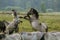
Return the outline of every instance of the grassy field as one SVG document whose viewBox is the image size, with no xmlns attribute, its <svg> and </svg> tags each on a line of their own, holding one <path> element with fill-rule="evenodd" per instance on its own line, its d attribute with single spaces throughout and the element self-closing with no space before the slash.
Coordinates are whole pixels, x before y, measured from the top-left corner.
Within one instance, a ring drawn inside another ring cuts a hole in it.
<svg viewBox="0 0 60 40">
<path fill-rule="evenodd" d="M 44 13 L 46 14 L 41 13 L 39 17 L 39 20 L 42 24 L 42 22 L 46 23 L 49 29 L 49 31 L 60 31 L 60 14 L 56 13 L 50 13 L 52 14 L 48 13 Z M 31 26 L 29 22 L 30 21 L 28 21 L 24 19 L 20 19 L 24 22 L 22 23 L 20 23 L 19 26 L 19 32 L 21 32 L 25 31 L 30 32 L 34 31 Z M 7 14 L 0 14 L 0 20 L 3 20 L 12 21 L 13 17 L 11 15 Z"/>
</svg>

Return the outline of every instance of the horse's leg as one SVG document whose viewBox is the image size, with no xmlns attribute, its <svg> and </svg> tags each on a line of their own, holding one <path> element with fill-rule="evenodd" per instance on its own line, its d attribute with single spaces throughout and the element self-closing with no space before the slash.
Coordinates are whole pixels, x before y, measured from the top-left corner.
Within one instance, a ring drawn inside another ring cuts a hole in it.
<svg viewBox="0 0 60 40">
<path fill-rule="evenodd" d="M 19 32 L 19 28 L 17 27 L 15 30 L 16 33 Z"/>
<path fill-rule="evenodd" d="M 46 29 L 46 32 L 48 32 L 48 26 Z"/>
<path fill-rule="evenodd" d="M 38 31 L 36 29 L 32 28 L 34 31 Z"/>
<path fill-rule="evenodd" d="M 16 24 L 15 27 L 15 32 L 17 33 L 19 31 L 18 24 Z"/>
<path fill-rule="evenodd" d="M 2 30 L 3 30 L 4 33 L 6 29 L 6 26 L 4 26 Z"/>
<path fill-rule="evenodd" d="M 9 30 L 7 29 L 6 28 L 5 34 L 9 34 Z"/>
<path fill-rule="evenodd" d="M 45 40 L 45 35 L 44 33 L 40 40 Z"/>
<path fill-rule="evenodd" d="M 15 31 L 13 29 L 11 30 L 9 30 L 9 34 L 11 34 Z"/>
</svg>

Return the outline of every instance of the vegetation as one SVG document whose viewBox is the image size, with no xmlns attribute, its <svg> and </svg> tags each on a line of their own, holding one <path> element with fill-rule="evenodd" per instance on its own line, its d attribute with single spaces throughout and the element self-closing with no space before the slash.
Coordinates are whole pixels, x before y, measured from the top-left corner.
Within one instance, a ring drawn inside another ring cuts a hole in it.
<svg viewBox="0 0 60 40">
<path fill-rule="evenodd" d="M 51 13 L 53 14 L 47 13 L 43 13 L 45 14 L 41 13 L 39 19 L 40 22 L 42 23 L 43 22 L 47 24 L 49 31 L 60 31 L 60 14 L 56 13 L 58 14 L 53 13 L 55 14 Z M 19 26 L 19 32 L 21 32 L 25 31 L 30 32 L 34 31 L 31 26 L 29 22 L 30 21 L 28 21 L 24 19 L 19 19 L 23 21 L 23 23 L 20 23 Z M 0 20 L 3 20 L 12 21 L 13 17 L 9 14 L 0 14 Z M 19 16 L 23 16 L 25 15 L 21 15 Z"/>
<path fill-rule="evenodd" d="M 44 1 L 46 8 L 47 9 L 52 9 L 54 11 L 60 11 L 60 0 L 0 0 L 0 10 L 8 10 L 15 9 L 19 11 L 23 11 L 27 10 L 28 12 L 28 9 L 32 7 L 37 9 L 38 10 L 40 11 L 38 12 L 43 11 L 41 9 L 41 5 Z"/>
<path fill-rule="evenodd" d="M 41 11 L 44 13 L 46 13 L 46 10 L 45 3 L 42 3 L 41 6 Z"/>
</svg>

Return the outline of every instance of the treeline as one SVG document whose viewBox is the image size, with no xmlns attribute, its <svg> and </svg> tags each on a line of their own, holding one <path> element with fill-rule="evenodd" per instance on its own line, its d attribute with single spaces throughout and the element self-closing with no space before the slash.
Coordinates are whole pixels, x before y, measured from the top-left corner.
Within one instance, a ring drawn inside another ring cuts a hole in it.
<svg viewBox="0 0 60 40">
<path fill-rule="evenodd" d="M 28 11 L 30 9 L 28 8 L 32 8 L 31 7 L 36 9 L 40 12 L 46 12 L 47 11 L 52 12 L 52 11 L 56 12 L 60 11 L 60 0 L 0 0 L 0 10 L 6 10 L 7 11 L 8 10 L 15 9 L 19 11 L 23 11 L 22 12 L 24 11 Z"/>
</svg>

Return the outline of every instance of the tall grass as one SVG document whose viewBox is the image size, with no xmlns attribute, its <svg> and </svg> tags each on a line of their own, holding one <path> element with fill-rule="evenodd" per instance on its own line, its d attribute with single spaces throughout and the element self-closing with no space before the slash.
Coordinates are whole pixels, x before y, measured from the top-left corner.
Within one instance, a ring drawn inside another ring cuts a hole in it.
<svg viewBox="0 0 60 40">
<path fill-rule="evenodd" d="M 54 15 L 47 13 L 49 14 L 47 14 L 43 15 L 45 14 L 40 14 L 39 18 L 39 22 L 42 23 L 43 22 L 47 24 L 49 31 L 60 31 L 60 14 L 55 15 L 57 14 L 52 14 Z M 19 26 L 19 32 L 21 32 L 25 31 L 30 32 L 34 31 L 32 28 L 32 27 L 29 22 L 28 20 L 22 19 L 20 19 L 24 22 L 22 23 L 20 23 Z M 3 20 L 12 21 L 13 17 L 11 15 L 7 14 L 0 14 L 0 20 Z M 22 14 L 22 16 L 23 16 L 23 15 Z"/>
</svg>

